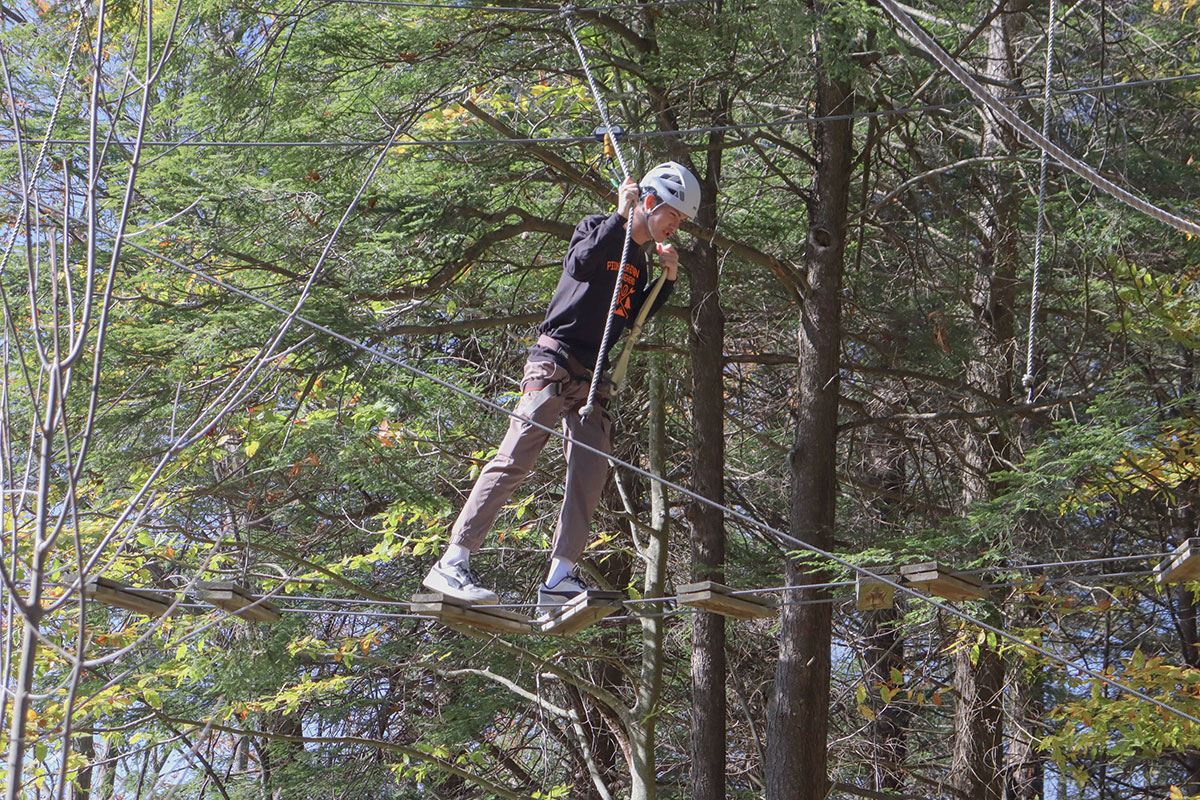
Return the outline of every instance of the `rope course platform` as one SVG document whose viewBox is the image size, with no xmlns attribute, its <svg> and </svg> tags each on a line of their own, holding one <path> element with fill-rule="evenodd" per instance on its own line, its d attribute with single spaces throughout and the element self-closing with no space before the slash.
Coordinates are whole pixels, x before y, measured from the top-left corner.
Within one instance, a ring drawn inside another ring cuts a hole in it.
<svg viewBox="0 0 1200 800">
<path fill-rule="evenodd" d="M 890 609 L 894 607 L 894 598 L 895 588 L 890 583 L 880 580 L 876 576 L 885 577 L 893 581 L 897 578 L 895 569 L 890 567 L 873 567 L 870 575 L 856 573 L 855 590 L 856 608 L 861 611 L 873 611 Z"/>
<path fill-rule="evenodd" d="M 452 628 L 463 626 L 492 633 L 570 635 L 586 628 L 622 609 L 624 597 L 620 592 L 595 590 L 591 589 L 564 604 L 553 613 L 537 618 L 496 606 L 473 604 L 439 593 L 413 595 L 410 610 L 419 614 L 427 614 L 436 620 Z"/>
<path fill-rule="evenodd" d="M 93 575 L 85 578 L 83 582 L 83 593 L 86 598 L 103 604 L 150 616 L 165 616 L 171 608 L 171 602 L 155 591 L 138 589 L 117 580 L 100 575 Z"/>
<path fill-rule="evenodd" d="M 990 594 L 979 579 L 973 575 L 961 572 L 956 572 L 937 562 L 919 563 L 900 567 L 900 575 L 906 585 L 933 595 L 952 601 L 975 600 L 990 599 Z"/>
<path fill-rule="evenodd" d="M 256 595 L 242 585 L 229 581 L 199 582 L 196 587 L 196 598 L 223 609 L 247 621 L 272 623 L 280 621 L 282 613 L 276 605 Z"/>
<path fill-rule="evenodd" d="M 712 581 L 704 581 L 678 586 L 678 603 L 734 618 L 744 620 L 770 618 L 778 615 L 778 608 L 773 600 L 765 596 L 757 594 L 734 594 L 731 588 Z"/>
<path fill-rule="evenodd" d="M 1179 545 L 1165 560 L 1155 567 L 1155 579 L 1158 584 L 1167 584 L 1184 582 L 1200 579 L 1200 538 L 1189 538 Z"/>
<path fill-rule="evenodd" d="M 623 608 L 624 596 L 619 592 L 590 589 L 565 603 L 552 614 L 535 622 L 542 634 L 569 635 L 590 626 Z"/>
<path fill-rule="evenodd" d="M 533 632 L 534 620 L 526 615 L 494 606 L 476 605 L 439 593 L 415 594 L 411 600 L 410 610 L 415 613 L 426 614 L 451 627 L 464 626 L 494 633 L 509 633 L 524 634 Z"/>
</svg>

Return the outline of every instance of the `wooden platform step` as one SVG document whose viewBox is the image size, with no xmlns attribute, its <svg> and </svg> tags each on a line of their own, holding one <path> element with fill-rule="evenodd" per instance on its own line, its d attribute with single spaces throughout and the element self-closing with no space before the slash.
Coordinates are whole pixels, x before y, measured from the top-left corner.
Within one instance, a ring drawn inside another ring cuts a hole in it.
<svg viewBox="0 0 1200 800">
<path fill-rule="evenodd" d="M 542 634 L 568 635 L 588 627 L 622 609 L 624 597 L 620 592 L 591 589 L 564 604 L 551 614 L 539 618 L 536 622 Z"/>
<path fill-rule="evenodd" d="M 1171 555 L 1154 568 L 1156 583 L 1163 584 L 1178 583 L 1200 579 L 1200 538 L 1189 538 L 1180 544 Z"/>
<path fill-rule="evenodd" d="M 411 602 L 411 611 L 420 614 L 427 614 L 450 626 L 465 626 L 493 633 L 509 633 L 526 634 L 533 633 L 535 629 L 535 621 L 528 616 L 505 609 L 484 605 L 473 605 L 461 600 L 439 593 L 413 595 Z"/>
<path fill-rule="evenodd" d="M 733 589 L 712 581 L 704 581 L 696 583 L 686 584 L 678 587 L 678 603 L 743 620 L 770 618 L 779 614 L 774 600 L 763 595 L 751 594 L 732 595 Z"/>
<path fill-rule="evenodd" d="M 93 575 L 86 578 L 83 584 L 83 592 L 85 597 L 103 604 L 151 616 L 164 616 L 171 607 L 170 596 L 162 593 L 138 589 L 114 579 L 99 575 Z"/>
<path fill-rule="evenodd" d="M 247 588 L 231 581 L 216 581 L 212 582 L 197 582 L 196 587 L 196 595 L 197 599 L 210 603 L 248 621 L 257 622 L 278 622 L 281 618 L 281 613 L 278 607 L 269 601 L 261 599 Z"/>
<path fill-rule="evenodd" d="M 856 604 L 857 610 L 864 611 L 883 610 L 893 608 L 895 587 L 878 579 L 872 575 L 856 573 L 855 590 Z M 900 577 L 893 567 L 870 567 L 871 572 L 899 583 Z"/>
<path fill-rule="evenodd" d="M 956 572 L 937 562 L 928 562 L 901 566 L 900 573 L 905 584 L 945 599 L 953 601 L 988 599 L 990 595 L 979 579 L 974 576 Z"/>
</svg>

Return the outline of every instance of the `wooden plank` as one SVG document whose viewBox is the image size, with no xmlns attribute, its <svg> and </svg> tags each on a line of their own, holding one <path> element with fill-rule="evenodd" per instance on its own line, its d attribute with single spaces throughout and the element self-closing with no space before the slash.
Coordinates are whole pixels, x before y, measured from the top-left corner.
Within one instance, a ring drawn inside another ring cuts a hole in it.
<svg viewBox="0 0 1200 800">
<path fill-rule="evenodd" d="M 167 595 L 133 588 L 129 585 L 101 575 L 87 576 L 82 588 L 86 598 L 108 605 L 151 616 L 163 616 L 171 606 L 171 602 Z"/>
<path fill-rule="evenodd" d="M 592 625 L 604 618 L 623 608 L 623 595 L 619 592 L 590 589 L 557 608 L 544 618 L 539 618 L 537 622 L 543 634 L 569 635 Z"/>
<path fill-rule="evenodd" d="M 677 601 L 681 604 L 743 620 L 775 617 L 779 612 L 773 600 L 762 595 L 750 594 L 733 596 L 731 588 L 712 581 L 705 581 L 678 586 Z"/>
<path fill-rule="evenodd" d="M 534 632 L 534 621 L 528 616 L 507 610 L 485 605 L 471 605 L 457 599 L 438 593 L 413 595 L 411 602 L 411 611 L 420 614 L 428 614 L 449 626 L 464 625 L 469 627 L 494 633 L 515 633 L 526 634 Z"/>
<path fill-rule="evenodd" d="M 196 587 L 197 598 L 226 610 L 243 619 L 254 622 L 278 622 L 282 616 L 278 607 L 269 601 L 260 599 L 247 588 L 230 581 L 219 581 L 215 582 L 197 582 Z"/>
<path fill-rule="evenodd" d="M 881 610 L 893 608 L 895 588 L 891 585 L 883 582 L 871 575 L 856 573 L 856 606 L 859 611 Z M 898 579 L 895 569 L 891 567 L 883 568 L 871 567 L 871 572 L 894 581 Z"/>
<path fill-rule="evenodd" d="M 1173 553 L 1155 568 L 1156 581 L 1160 584 L 1178 583 L 1200 579 L 1200 538 L 1189 538 L 1180 544 Z"/>
<path fill-rule="evenodd" d="M 906 584 L 951 601 L 986 599 L 990 596 L 979 579 L 974 576 L 956 572 L 937 562 L 928 562 L 919 564 L 901 566 L 901 576 Z"/>
</svg>

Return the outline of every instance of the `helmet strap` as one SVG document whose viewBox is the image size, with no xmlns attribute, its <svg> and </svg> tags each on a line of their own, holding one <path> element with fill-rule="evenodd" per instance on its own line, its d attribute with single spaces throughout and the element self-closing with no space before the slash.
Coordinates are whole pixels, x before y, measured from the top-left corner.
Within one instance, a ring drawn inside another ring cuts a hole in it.
<svg viewBox="0 0 1200 800">
<path fill-rule="evenodd" d="M 649 217 L 656 212 L 664 205 L 655 192 L 650 191 L 645 194 L 650 197 L 654 197 L 656 202 L 654 207 L 648 211 L 643 208 L 643 221 L 648 239 L 658 243 L 653 234 L 649 225 Z"/>
</svg>

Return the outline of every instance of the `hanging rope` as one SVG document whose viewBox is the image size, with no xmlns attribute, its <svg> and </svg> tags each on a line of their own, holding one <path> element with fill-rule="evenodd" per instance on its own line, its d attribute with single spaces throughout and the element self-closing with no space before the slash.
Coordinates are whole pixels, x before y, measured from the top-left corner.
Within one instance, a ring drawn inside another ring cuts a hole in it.
<svg viewBox="0 0 1200 800">
<path fill-rule="evenodd" d="M 1042 251 L 1048 152 L 1042 148 L 1039 169 L 1039 187 L 1031 289 L 1025 373 L 1022 380 L 1028 404 L 1033 402 L 1034 379 L 1034 359 L 1036 324 L 1040 303 L 1040 271 Z M 1048 138 L 1052 73 L 1056 16 L 1056 0 L 1050 0 L 1049 7 L 1043 98 L 1043 114 L 1041 132 L 1043 138 Z"/>
<path fill-rule="evenodd" d="M 594 409 L 598 391 L 602 378 L 602 369 L 612 334 L 613 322 L 625 276 L 625 269 L 632 236 L 632 208 L 626 221 L 626 230 L 618 274 L 616 279 L 600 346 L 592 374 L 586 403 L 580 410 L 580 416 L 586 419 Z M 606 107 L 575 29 L 574 23 L 575 9 L 573 5 L 564 6 L 562 13 L 567 23 L 567 28 L 574 45 L 603 122 L 607 139 L 611 143 L 621 169 L 623 180 L 628 180 L 630 175 L 616 135 L 617 130 L 610 121 Z"/>
<path fill-rule="evenodd" d="M 617 159 L 620 165 L 623 178 L 629 179 L 629 171 L 617 138 L 620 129 L 612 125 L 608 115 L 606 106 L 590 68 L 587 58 L 577 34 L 574 23 L 574 19 L 576 11 L 573 5 L 563 6 L 562 14 L 567 23 L 567 29 L 578 55 L 592 94 L 596 102 L 605 130 L 610 136 Z"/>
<path fill-rule="evenodd" d="M 987 90 L 959 64 L 893 0 L 878 0 L 880 7 L 902 28 L 914 37 L 942 68 L 996 115 L 1033 144 L 1050 153 L 1066 167 L 1093 185 L 1124 203 L 1189 235 L 1200 236 L 1200 224 L 1160 208 L 1105 178 L 1095 170 L 1043 136 Z"/>
</svg>

